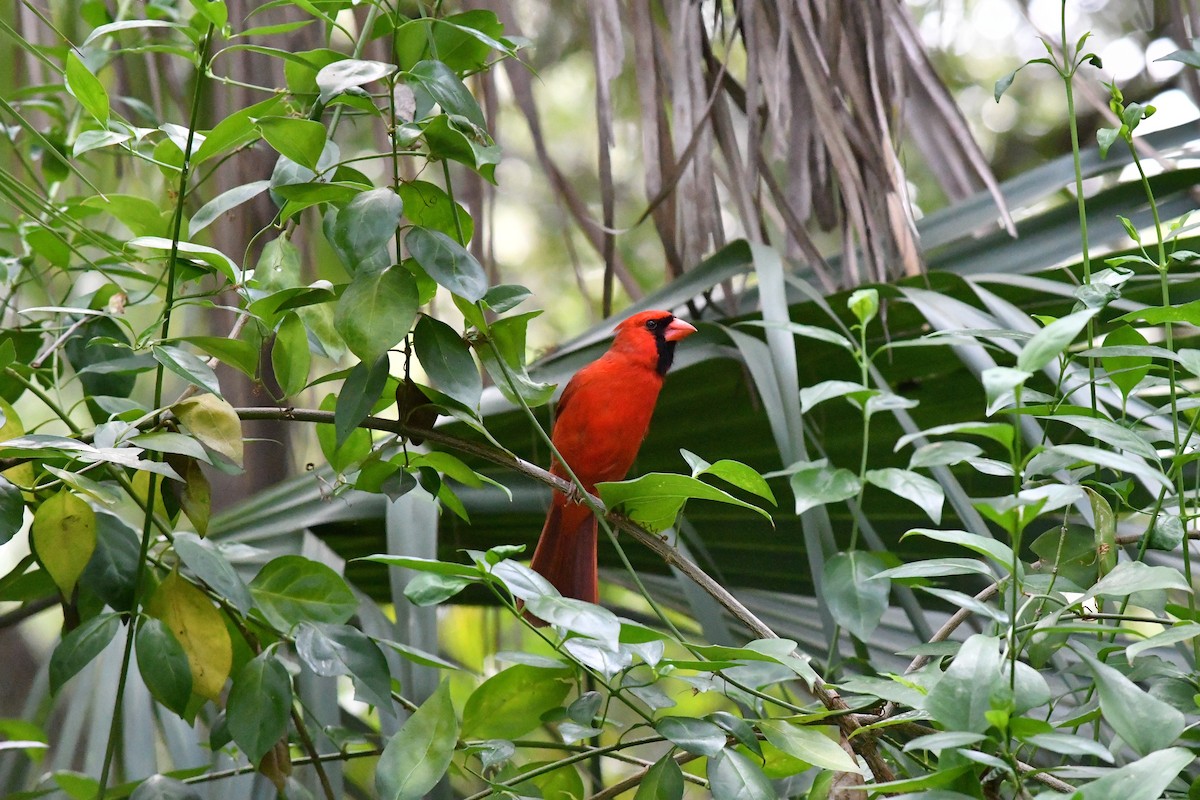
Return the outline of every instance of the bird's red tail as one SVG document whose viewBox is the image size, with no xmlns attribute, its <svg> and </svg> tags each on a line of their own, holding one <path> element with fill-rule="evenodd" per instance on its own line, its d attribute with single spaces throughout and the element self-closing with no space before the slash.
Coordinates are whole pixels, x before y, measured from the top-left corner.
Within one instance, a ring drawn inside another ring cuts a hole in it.
<svg viewBox="0 0 1200 800">
<path fill-rule="evenodd" d="M 554 585 L 562 595 L 594 603 L 598 602 L 597 547 L 598 523 L 589 506 L 572 502 L 556 491 L 530 566 Z"/>
</svg>

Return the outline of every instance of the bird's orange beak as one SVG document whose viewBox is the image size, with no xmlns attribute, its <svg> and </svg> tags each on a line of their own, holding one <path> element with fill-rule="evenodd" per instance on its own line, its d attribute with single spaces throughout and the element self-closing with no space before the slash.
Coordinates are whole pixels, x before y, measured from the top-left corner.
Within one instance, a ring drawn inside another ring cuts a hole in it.
<svg viewBox="0 0 1200 800">
<path fill-rule="evenodd" d="M 698 331 L 694 326 L 682 320 L 676 318 L 669 323 L 663 335 L 665 340 L 674 342 L 682 339 Z"/>
</svg>

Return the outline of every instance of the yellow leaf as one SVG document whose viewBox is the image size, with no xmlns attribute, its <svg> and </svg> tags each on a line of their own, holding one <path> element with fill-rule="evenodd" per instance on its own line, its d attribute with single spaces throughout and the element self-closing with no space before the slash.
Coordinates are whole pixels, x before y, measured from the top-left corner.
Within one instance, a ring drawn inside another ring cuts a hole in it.
<svg viewBox="0 0 1200 800">
<path fill-rule="evenodd" d="M 95 513 L 87 503 L 65 488 L 40 505 L 34 514 L 30 534 L 33 547 L 38 559 L 65 597 L 70 597 L 96 546 L 96 528 Z"/>
<path fill-rule="evenodd" d="M 4 423 L 0 427 L 0 442 L 22 437 L 25 433 L 22 422 L 11 404 L 0 397 L 0 410 L 4 417 Z M 11 483 L 22 488 L 31 487 L 35 480 L 32 462 L 27 462 L 6 470 L 0 474 Z"/>
<path fill-rule="evenodd" d="M 244 441 L 242 437 L 241 422 L 233 408 L 227 402 L 213 394 L 202 394 L 174 405 L 172 411 L 190 433 L 205 445 L 228 459 L 238 466 L 242 466 Z"/>
<path fill-rule="evenodd" d="M 193 692 L 214 701 L 219 697 L 232 667 L 232 643 L 221 615 L 204 593 L 174 571 L 159 586 L 146 607 L 149 614 L 163 621 L 170 629 L 182 646 L 187 656 L 193 679 Z"/>
</svg>

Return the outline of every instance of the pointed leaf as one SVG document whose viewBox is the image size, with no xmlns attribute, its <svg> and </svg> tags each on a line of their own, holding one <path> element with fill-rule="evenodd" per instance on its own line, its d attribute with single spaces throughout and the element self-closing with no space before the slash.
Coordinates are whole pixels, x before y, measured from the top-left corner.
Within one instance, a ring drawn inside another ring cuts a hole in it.
<svg viewBox="0 0 1200 800">
<path fill-rule="evenodd" d="M 925 476 L 910 470 L 895 468 L 868 470 L 865 474 L 866 481 L 913 503 L 922 509 L 936 525 L 940 522 L 944 500 L 944 492 L 937 482 Z"/>
<path fill-rule="evenodd" d="M 274 116 L 259 117 L 255 122 L 263 137 L 274 149 L 293 162 L 314 171 L 318 171 L 318 162 L 326 145 L 327 132 L 325 126 L 317 121 L 292 117 Z"/>
<path fill-rule="evenodd" d="M 207 447 L 223 456 L 238 466 L 242 466 L 244 445 L 240 420 L 233 408 L 226 401 L 214 394 L 202 394 L 172 406 L 172 411 L 189 432 Z"/>
<path fill-rule="evenodd" d="M 470 408 L 477 408 L 483 388 L 481 375 L 465 340 L 449 326 L 429 316 L 422 316 L 417 323 L 413 338 L 418 358 L 429 377 L 441 391 Z"/>
<path fill-rule="evenodd" d="M 273 559 L 263 566 L 251 583 L 249 589 L 258 609 L 269 623 L 285 633 L 301 621 L 327 622 L 339 624 L 347 621 L 357 609 L 357 600 L 343 578 L 326 565 L 298 555 L 285 555 Z"/>
<path fill-rule="evenodd" d="M 716 800 L 775 800 L 778 796 L 773 786 L 760 767 L 753 761 L 735 750 L 725 749 L 708 762 L 708 774 L 712 796 Z"/>
<path fill-rule="evenodd" d="M 192 675 L 193 691 L 200 696 L 215 700 L 220 696 L 232 665 L 232 643 L 222 617 L 208 597 L 176 572 L 172 572 L 159 586 L 145 608 L 149 614 L 163 621 L 186 652 Z"/>
<path fill-rule="evenodd" d="M 193 691 L 193 680 L 187 654 L 166 624 L 157 618 L 149 617 L 142 620 L 138 625 L 135 642 L 139 671 L 152 696 L 167 709 L 182 717 L 185 713 Z"/>
<path fill-rule="evenodd" d="M 89 620 L 64 636 L 52 654 L 49 667 L 50 689 L 52 694 L 57 694 L 64 684 L 101 653 L 110 643 L 116 635 L 120 627 L 120 617 L 115 613 L 103 613 Z"/>
<path fill-rule="evenodd" d="M 655 723 L 655 730 L 675 745 L 687 751 L 698 755 L 712 757 L 722 752 L 727 740 L 727 735 L 723 729 L 711 722 L 690 717 L 668 716 L 660 719 Z"/>
<path fill-rule="evenodd" d="M 68 91 L 75 97 L 88 113 L 92 116 L 103 126 L 108 126 L 110 111 L 110 103 L 108 94 L 103 85 L 80 59 L 72 48 L 67 53 L 65 68 L 65 81 Z"/>
<path fill-rule="evenodd" d="M 287 670 L 271 650 L 266 650 L 247 663 L 237 674 L 229 694 L 226 712 L 226 722 L 230 734 L 252 764 L 257 764 L 276 743 L 286 736 L 292 708 L 292 686 Z"/>
<path fill-rule="evenodd" d="M 682 800 L 684 792 L 684 783 L 681 769 L 676 761 L 668 753 L 658 760 L 650 769 L 639 784 L 634 800 Z"/>
<path fill-rule="evenodd" d="M 823 589 L 822 598 L 836 622 L 861 641 L 868 642 L 888 606 L 890 583 L 887 579 L 873 580 L 869 579 L 884 569 L 884 562 L 876 554 L 860 551 L 850 551 L 836 554 L 825 563 L 822 582 Z"/>
<path fill-rule="evenodd" d="M 1104 719 L 1125 742 L 1141 755 L 1147 755 L 1170 746 L 1176 741 L 1186 726 L 1184 715 L 1172 706 L 1144 691 L 1119 671 L 1099 661 L 1079 648 L 1077 652 L 1096 680 L 1100 705 Z"/>
<path fill-rule="evenodd" d="M 411 256 L 432 279 L 466 301 L 473 303 L 483 298 L 488 289 L 488 279 L 482 265 L 459 243 L 442 232 L 414 226 L 408 233 L 405 242 Z"/>
<path fill-rule="evenodd" d="M 244 614 L 249 612 L 253 602 L 249 590 L 234 567 L 215 544 L 186 531 L 175 533 L 174 548 L 176 553 L 189 570 Z"/>
<path fill-rule="evenodd" d="M 416 318 L 419 305 L 417 284 L 412 274 L 401 266 L 392 266 L 379 272 L 361 272 L 355 276 L 338 301 L 335 311 L 334 324 L 349 349 L 365 363 L 374 363 L 407 335 Z"/>
<path fill-rule="evenodd" d="M 435 692 L 412 715 L 386 745 L 376 768 L 375 789 L 381 800 L 418 800 L 433 788 L 446 772 L 450 764 L 458 735 L 458 725 L 449 691 L 449 682 L 443 681 Z"/>
<path fill-rule="evenodd" d="M 1068 315 L 1054 321 L 1039 331 L 1026 343 L 1017 359 L 1017 369 L 1034 372 L 1042 369 L 1063 352 L 1086 326 L 1099 312 L 1099 308 L 1088 308 Z"/>
<path fill-rule="evenodd" d="M 985 733 L 991 724 L 986 715 L 991 707 L 991 695 L 1001 686 L 999 639 L 975 633 L 963 643 L 951 665 L 928 693 L 923 709 L 949 729 Z"/>
<path fill-rule="evenodd" d="M 560 707 L 571 689 L 569 682 L 570 671 L 563 669 L 546 669 L 518 663 L 494 675 L 480 685 L 469 697 L 463 710 L 462 735 L 469 738 L 490 739 L 515 739 L 541 726 L 543 714 Z"/>
<path fill-rule="evenodd" d="M 96 546 L 96 523 L 95 512 L 85 501 L 64 488 L 41 504 L 34 514 L 30 531 L 30 540 L 39 561 L 65 597 L 71 597 L 77 582 L 91 558 Z"/>
<path fill-rule="evenodd" d="M 599 483 L 596 487 L 606 506 L 611 509 L 620 506 L 635 521 L 652 531 L 660 531 L 673 525 L 679 512 L 689 499 L 709 500 L 738 506 L 753 511 L 770 520 L 770 515 L 762 509 L 695 478 L 689 476 L 659 473 L 651 473 L 630 481 Z"/>
<path fill-rule="evenodd" d="M 386 658 L 377 644 L 359 629 L 350 626 L 315 622 L 303 622 L 299 628 L 295 638 L 297 653 L 316 674 L 324 676 L 347 675 L 352 677 L 360 700 L 376 707 L 388 710 L 392 708 L 390 675 Z"/>
<path fill-rule="evenodd" d="M 837 742 L 837 728 L 832 726 L 797 726 L 780 719 L 761 720 L 757 725 L 771 744 L 790 755 L 812 765 L 839 772 L 859 773 L 859 768 L 853 759 Z"/>
<path fill-rule="evenodd" d="M 403 211 L 403 201 L 389 186 L 360 193 L 354 199 L 338 212 L 332 228 L 332 243 L 341 255 L 349 259 L 348 266 L 354 269 L 377 253 L 395 236 Z"/>
</svg>

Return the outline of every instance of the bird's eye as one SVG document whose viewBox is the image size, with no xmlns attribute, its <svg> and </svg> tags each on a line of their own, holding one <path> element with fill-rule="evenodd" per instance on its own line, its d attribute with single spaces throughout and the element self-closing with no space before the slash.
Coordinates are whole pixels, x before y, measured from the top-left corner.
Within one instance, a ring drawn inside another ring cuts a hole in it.
<svg viewBox="0 0 1200 800">
<path fill-rule="evenodd" d="M 659 322 L 660 321 L 652 319 L 647 321 L 645 325 L 648 330 L 654 330 L 658 328 Z"/>
</svg>

